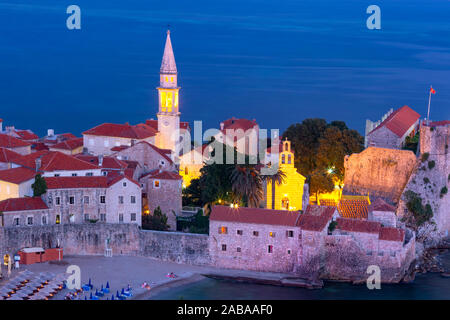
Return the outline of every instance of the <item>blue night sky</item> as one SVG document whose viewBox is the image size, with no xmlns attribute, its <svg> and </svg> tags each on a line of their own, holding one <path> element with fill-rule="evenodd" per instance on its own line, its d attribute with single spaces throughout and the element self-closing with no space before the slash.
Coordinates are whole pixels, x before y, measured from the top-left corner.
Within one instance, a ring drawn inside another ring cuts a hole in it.
<svg viewBox="0 0 450 320">
<path fill-rule="evenodd" d="M 396 108 L 406 104 L 422 114 L 426 113 L 429 86 L 433 85 L 437 92 L 432 101 L 431 118 L 435 120 L 450 119 L 450 1 L 384 1 L 234 0 L 161 1 L 147 0 L 0 0 L 0 117 L 9 125 L 24 129 L 29 128 L 42 136 L 51 127 L 58 133 L 69 132 L 79 135 L 82 131 L 104 122 L 137 123 L 156 116 L 159 73 L 167 24 L 171 25 L 173 43 L 181 87 L 180 108 L 182 121 L 204 120 L 204 128 L 218 127 L 221 120 L 234 116 L 256 119 L 262 128 L 278 128 L 282 131 L 291 124 L 309 117 L 320 117 L 330 120 L 342 120 L 363 134 L 366 117 L 376 121 L 391 107 Z M 66 29 L 66 7 L 72 4 L 80 5 L 82 13 L 82 29 L 74 31 Z M 382 30 L 367 30 L 366 25 L 366 7 L 374 3 L 381 7 Z"/>
</svg>

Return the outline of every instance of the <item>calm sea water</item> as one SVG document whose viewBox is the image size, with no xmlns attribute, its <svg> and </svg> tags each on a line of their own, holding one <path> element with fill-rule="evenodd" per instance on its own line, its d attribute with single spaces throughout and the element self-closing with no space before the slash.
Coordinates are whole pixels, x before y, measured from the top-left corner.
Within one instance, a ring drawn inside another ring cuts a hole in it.
<svg viewBox="0 0 450 320">
<path fill-rule="evenodd" d="M 324 288 L 316 290 L 312 290 L 300 288 L 281 287 L 266 285 L 259 285 L 209 279 L 202 280 L 196 283 L 190 284 L 163 292 L 153 298 L 159 300 L 165 299 L 174 300 L 182 299 L 205 300 L 245 299 L 252 300 L 300 300 L 323 299 L 343 299 L 347 300 L 370 299 L 403 299 L 411 300 L 418 299 L 441 299 L 450 300 L 450 278 L 444 278 L 437 274 L 417 275 L 414 283 L 404 284 L 381 285 L 381 290 L 368 290 L 366 286 L 362 285 L 353 285 L 346 283 L 341 283 L 327 282 Z M 450 255 L 447 255 L 442 259 L 447 268 L 450 267 Z"/>
</svg>

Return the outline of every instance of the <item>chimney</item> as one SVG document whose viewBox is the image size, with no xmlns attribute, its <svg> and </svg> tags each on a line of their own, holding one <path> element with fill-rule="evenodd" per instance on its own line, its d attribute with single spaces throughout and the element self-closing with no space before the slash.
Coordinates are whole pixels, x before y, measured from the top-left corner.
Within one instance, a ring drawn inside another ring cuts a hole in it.
<svg viewBox="0 0 450 320">
<path fill-rule="evenodd" d="M 98 156 L 98 166 L 100 166 L 100 168 L 103 164 L 103 156 L 104 155 L 100 154 Z"/>
<path fill-rule="evenodd" d="M 35 161 L 35 169 L 37 173 L 41 167 L 41 158 L 36 158 Z"/>
<path fill-rule="evenodd" d="M 53 137 L 54 135 L 54 129 L 48 129 L 47 132 L 47 136 L 49 137 Z"/>
<path fill-rule="evenodd" d="M 224 124 L 222 121 L 220 124 L 220 130 L 223 130 L 224 128 Z"/>
</svg>

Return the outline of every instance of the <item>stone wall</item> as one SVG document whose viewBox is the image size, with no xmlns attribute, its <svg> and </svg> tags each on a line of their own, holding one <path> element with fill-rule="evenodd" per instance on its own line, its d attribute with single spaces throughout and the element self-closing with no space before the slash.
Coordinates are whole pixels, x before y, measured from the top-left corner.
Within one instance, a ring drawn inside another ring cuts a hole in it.
<svg viewBox="0 0 450 320">
<path fill-rule="evenodd" d="M 14 255 L 23 247 L 41 247 L 45 248 L 56 247 L 58 243 L 64 250 L 64 254 L 91 255 L 104 255 L 107 239 L 109 239 L 109 248 L 112 248 L 114 255 L 133 255 L 150 257 L 172 262 L 204 265 L 209 263 L 208 246 L 208 236 L 204 235 L 170 232 L 149 231 L 141 230 L 135 224 L 75 224 L 44 226 L 22 227 L 0 228 L 0 256 L 7 254 Z"/>
<path fill-rule="evenodd" d="M 436 223 L 438 233 L 431 237 L 438 238 L 448 236 L 450 228 L 450 192 L 441 195 L 441 190 L 445 187 L 450 190 L 450 158 L 449 154 L 450 134 L 450 125 L 444 125 L 435 127 L 421 126 L 420 131 L 420 158 L 417 167 L 411 176 L 405 188 L 405 192 L 402 196 L 397 211 L 397 215 L 401 217 L 408 213 L 406 191 L 412 191 L 419 195 L 422 200 L 423 205 L 430 204 L 433 211 L 433 218 Z"/>
<path fill-rule="evenodd" d="M 412 151 L 369 147 L 360 153 L 345 157 L 344 163 L 345 167 L 344 193 L 367 195 L 369 193 L 371 197 L 382 197 L 390 202 L 397 203 L 411 174 L 413 171 L 417 162 L 416 157 Z"/>
</svg>

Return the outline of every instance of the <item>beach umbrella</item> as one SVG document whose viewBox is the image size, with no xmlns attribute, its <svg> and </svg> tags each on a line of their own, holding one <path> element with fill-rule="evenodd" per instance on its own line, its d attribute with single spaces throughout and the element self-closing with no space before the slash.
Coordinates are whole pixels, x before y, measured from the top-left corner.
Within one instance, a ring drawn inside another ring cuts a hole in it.
<svg viewBox="0 0 450 320">
<path fill-rule="evenodd" d="M 115 300 L 115 298 L 113 294 L 111 297 L 111 300 Z"/>
</svg>

